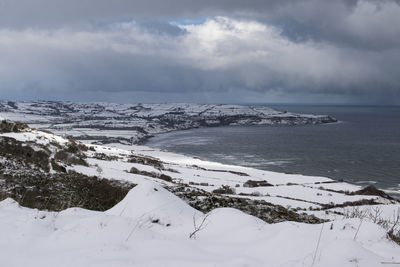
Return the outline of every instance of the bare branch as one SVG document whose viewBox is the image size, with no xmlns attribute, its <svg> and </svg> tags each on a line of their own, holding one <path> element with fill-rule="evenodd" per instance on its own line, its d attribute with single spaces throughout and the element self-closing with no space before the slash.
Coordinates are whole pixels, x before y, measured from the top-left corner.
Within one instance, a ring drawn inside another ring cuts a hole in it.
<svg viewBox="0 0 400 267">
<path fill-rule="evenodd" d="M 205 228 L 208 224 L 203 224 L 205 223 L 207 219 L 210 214 L 211 213 L 207 213 L 203 218 L 199 226 L 197 228 L 195 213 L 193 216 L 194 231 L 191 234 L 190 232 L 189 238 L 196 238 L 196 233 Z"/>
</svg>

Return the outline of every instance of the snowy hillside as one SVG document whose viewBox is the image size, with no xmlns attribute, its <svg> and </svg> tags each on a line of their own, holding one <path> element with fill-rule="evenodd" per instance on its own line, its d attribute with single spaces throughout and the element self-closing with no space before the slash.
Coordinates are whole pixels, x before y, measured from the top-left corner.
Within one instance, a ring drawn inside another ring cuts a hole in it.
<svg viewBox="0 0 400 267">
<path fill-rule="evenodd" d="M 173 267 L 186 266 L 291 266 L 321 266 L 326 267 L 349 266 L 380 266 L 385 263 L 395 263 L 400 261 L 400 247 L 386 238 L 386 231 L 372 222 L 364 222 L 361 227 L 359 219 L 347 219 L 319 224 L 310 224 L 287 222 L 275 224 L 268 224 L 261 220 L 231 208 L 218 208 L 205 215 L 195 210 L 155 183 L 149 182 L 142 182 L 132 190 L 116 207 L 104 212 L 98 212 L 75 208 L 71 208 L 60 212 L 49 212 L 23 208 L 9 198 L 0 203 L 0 252 L 3 266 L 74 266 L 78 267 L 97 266 L 169 266 Z M 195 236 L 189 237 L 197 229 Z M 199 227 L 204 220 L 203 228 Z"/>
<path fill-rule="evenodd" d="M 46 131 L 34 130 L 21 123 L 2 122 L 0 137 L 0 237 L 0 253 L 3 266 L 242 266 L 379 266 L 383 264 L 394 264 L 400 261 L 400 223 L 400 203 L 376 188 L 364 188 L 327 178 L 278 173 L 237 166 L 225 165 L 152 149 L 144 146 L 116 144 L 100 145 L 86 144 L 58 136 Z M 23 207 L 10 198 L 17 200 Z"/>
<path fill-rule="evenodd" d="M 322 211 L 328 214 L 330 209 L 357 205 L 384 204 L 395 203 L 388 195 L 381 191 L 363 191 L 362 187 L 322 177 L 305 176 L 296 174 L 284 174 L 238 166 L 226 165 L 161 151 L 143 146 L 127 146 L 120 144 L 111 144 L 107 146 L 84 144 L 49 133 L 24 127 L 20 132 L 6 132 L 0 134 L 1 154 L 1 173 L 11 175 L 18 173 L 42 175 L 66 175 L 71 172 L 81 174 L 90 177 L 95 176 L 111 180 L 118 180 L 134 184 L 150 180 L 160 183 L 195 206 L 206 205 L 206 199 L 216 193 L 221 197 L 225 196 L 279 205 L 294 211 L 302 211 L 312 214 Z M 29 159 L 26 155 L 31 155 Z"/>
<path fill-rule="evenodd" d="M 314 124 L 336 122 L 334 118 L 328 116 L 296 114 L 259 106 L 255 107 L 232 105 L 188 104 L 126 104 L 104 103 L 44 102 L 20 102 L 0 101 L 0 115 L 10 120 L 28 123 L 31 127 L 50 130 L 61 135 L 68 135 L 77 139 L 97 141 L 101 143 L 118 142 L 127 144 L 138 143 L 155 134 L 176 130 L 225 125 L 245 125 L 298 124 Z"/>
</svg>

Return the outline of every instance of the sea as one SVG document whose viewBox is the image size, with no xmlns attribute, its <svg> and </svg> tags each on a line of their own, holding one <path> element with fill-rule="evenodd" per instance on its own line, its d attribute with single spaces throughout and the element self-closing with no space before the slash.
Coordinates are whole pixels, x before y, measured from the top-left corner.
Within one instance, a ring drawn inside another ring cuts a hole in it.
<svg viewBox="0 0 400 267">
<path fill-rule="evenodd" d="M 172 132 L 159 135 L 149 139 L 146 145 L 152 147 L 200 158 L 206 160 L 229 164 L 246 166 L 271 171 L 328 177 L 361 185 L 373 184 L 393 195 L 400 196 L 400 106 L 361 106 L 315 105 L 273 105 L 268 105 L 275 109 L 307 114 L 319 114 L 330 115 L 338 119 L 337 123 L 318 125 L 288 126 L 238 126 L 203 128 Z"/>
</svg>

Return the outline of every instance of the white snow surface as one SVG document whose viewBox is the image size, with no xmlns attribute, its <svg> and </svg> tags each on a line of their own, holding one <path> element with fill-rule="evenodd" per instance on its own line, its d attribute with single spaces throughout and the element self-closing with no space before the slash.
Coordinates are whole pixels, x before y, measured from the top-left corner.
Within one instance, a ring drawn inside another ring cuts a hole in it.
<svg viewBox="0 0 400 267">
<path fill-rule="evenodd" d="M 65 266 L 85 267 L 90 266 L 171 266 L 175 267 L 184 266 L 320 266 L 328 267 L 347 266 L 381 266 L 381 262 L 395 262 L 400 260 L 400 247 L 387 239 L 385 231 L 374 223 L 363 222 L 355 240 L 355 234 L 360 223 L 358 219 L 339 220 L 323 224 L 315 225 L 287 222 L 275 224 L 267 224 L 259 219 L 230 208 L 214 209 L 207 217 L 194 210 L 185 203 L 153 182 L 144 182 L 137 186 L 115 207 L 105 212 L 97 212 L 74 208 L 68 209 L 58 213 L 41 211 L 21 207 L 14 201 L 8 198 L 0 203 L 0 253 L 3 266 L 38 266 L 42 267 Z M 205 218 L 205 227 L 197 233 L 195 238 L 189 238 L 190 233 L 194 230 L 193 221 L 194 213 L 197 226 Z M 322 230 L 320 244 L 316 249 L 321 228 Z"/>
<path fill-rule="evenodd" d="M 191 227 L 193 222 L 193 216 L 198 219 L 203 214 L 189 206 L 179 198 L 153 182 L 143 181 L 131 190 L 124 199 L 112 208 L 104 213 L 106 214 L 125 217 L 132 218 L 138 221 L 147 222 L 155 221 L 159 224 L 173 228 L 178 227 Z"/>
<path fill-rule="evenodd" d="M 6 199 L 0 202 L 0 250 L 1 266 L 13 267 L 22 266 L 44 267 L 63 266 L 175 266 L 322 266 L 326 267 L 347 266 L 380 266 L 384 263 L 395 263 L 400 261 L 400 247 L 386 237 L 386 230 L 368 220 L 346 219 L 332 212 L 346 212 L 340 208 L 324 211 L 313 211 L 325 203 L 339 204 L 350 201 L 373 199 L 381 204 L 384 218 L 399 210 L 399 204 L 393 204 L 376 196 L 350 195 L 325 189 L 354 192 L 362 187 L 343 183 L 334 183 L 330 178 L 277 173 L 249 168 L 204 161 L 198 159 L 161 151 L 142 146 L 130 146 L 118 144 L 107 146 L 92 145 L 95 151 L 87 150 L 89 167 L 74 165 L 67 168 L 89 175 L 97 175 L 103 178 L 124 180 L 137 184 L 119 204 L 104 212 L 91 211 L 79 208 L 72 208 L 59 212 L 50 212 L 20 207 L 14 200 Z M 219 208 L 205 214 L 192 208 L 182 200 L 162 187 L 171 183 L 145 176 L 127 172 L 133 167 L 144 171 L 168 174 L 175 182 L 188 183 L 193 182 L 192 186 L 211 192 L 222 185 L 228 185 L 236 189 L 236 193 L 255 194 L 243 197 L 262 200 L 294 209 L 304 209 L 315 215 L 333 221 L 315 225 L 291 222 L 268 224 L 257 218 L 231 208 Z M 52 134 L 34 130 L 19 133 L 1 134 L 18 140 L 48 144 L 54 143 L 65 144 L 67 140 Z M 151 166 L 128 162 L 130 155 L 141 155 L 158 158 L 164 164 L 165 170 L 159 170 Z M 251 188 L 242 186 L 248 180 L 265 180 L 274 186 Z M 93 158 L 96 152 L 119 158 L 111 161 Z M 203 228 L 190 238 L 190 234 L 203 223 Z"/>
</svg>

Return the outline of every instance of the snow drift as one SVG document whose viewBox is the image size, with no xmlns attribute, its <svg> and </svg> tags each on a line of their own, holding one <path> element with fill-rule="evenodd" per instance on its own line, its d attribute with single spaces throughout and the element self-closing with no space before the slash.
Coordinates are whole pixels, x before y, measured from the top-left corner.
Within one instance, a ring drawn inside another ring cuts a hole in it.
<svg viewBox="0 0 400 267">
<path fill-rule="evenodd" d="M 58 213 L 41 211 L 21 207 L 14 201 L 8 198 L 0 203 L 0 255 L 2 259 L 2 266 L 77 266 L 251 266 L 311 266 L 314 260 L 314 266 L 380 266 L 382 262 L 391 262 L 400 261 L 400 247 L 386 238 L 386 232 L 375 224 L 364 222 L 361 226 L 356 238 L 354 238 L 360 223 L 358 219 L 342 220 L 316 225 L 288 222 L 269 225 L 259 219 L 230 208 L 215 209 L 206 217 L 206 226 L 196 235 L 196 239 L 189 239 L 190 231 L 193 231 L 193 217 L 196 213 L 195 220 L 202 220 L 204 215 L 190 207 L 174 195 L 152 182 L 144 182 L 133 188 L 120 203 L 106 212 L 97 212 L 74 208 L 68 209 Z M 316 250 L 318 238 L 322 228 L 320 244 Z"/>
</svg>

